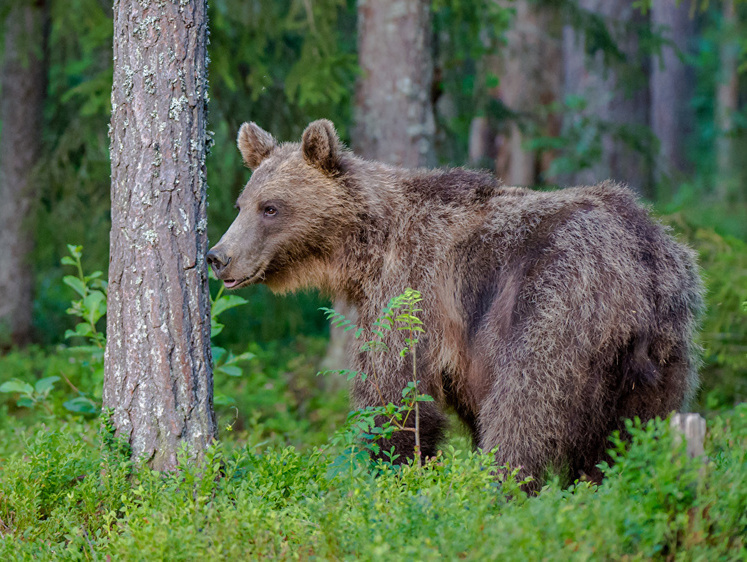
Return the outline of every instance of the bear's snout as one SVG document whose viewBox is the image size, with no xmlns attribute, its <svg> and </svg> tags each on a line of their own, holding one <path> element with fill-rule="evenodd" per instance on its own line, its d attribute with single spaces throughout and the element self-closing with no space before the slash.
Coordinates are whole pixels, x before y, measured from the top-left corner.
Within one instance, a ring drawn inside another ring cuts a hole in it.
<svg viewBox="0 0 747 562">
<path fill-rule="evenodd" d="M 221 275 L 232 259 L 225 254 L 225 253 L 215 247 L 208 252 L 206 256 L 207 262 L 213 269 L 217 277 L 221 279 Z"/>
</svg>

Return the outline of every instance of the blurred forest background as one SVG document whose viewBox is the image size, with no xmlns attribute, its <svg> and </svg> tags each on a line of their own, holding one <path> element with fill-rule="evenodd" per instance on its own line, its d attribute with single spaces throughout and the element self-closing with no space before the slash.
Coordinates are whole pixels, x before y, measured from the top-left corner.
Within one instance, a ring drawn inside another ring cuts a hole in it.
<svg viewBox="0 0 747 562">
<path fill-rule="evenodd" d="M 418 45 L 403 44 L 402 57 L 386 58 L 382 43 L 408 37 L 409 31 L 373 16 L 379 0 L 211 0 L 210 5 L 210 127 L 215 138 L 208 161 L 209 237 L 215 243 L 234 218 L 233 202 L 249 177 L 234 144 L 240 123 L 253 120 L 282 140 L 297 140 L 311 119 L 333 119 L 346 143 L 367 156 L 409 165 L 452 165 L 491 169 L 508 184 L 548 189 L 612 178 L 630 184 L 679 235 L 699 251 L 708 287 L 708 311 L 703 327 L 704 367 L 699 409 L 715 409 L 747 398 L 747 273 L 747 2 L 686 0 L 437 0 L 416 2 L 427 10 Z M 111 2 L 104 0 L 4 0 L 0 8 L 2 61 L 0 119 L 0 382 L 64 376 L 70 385 L 54 389 L 62 396 L 48 407 L 63 412 L 63 401 L 82 392 L 100 405 L 101 367 L 95 360 L 69 351 L 65 332 L 76 323 L 66 312 L 75 294 L 61 279 L 74 271 L 60 262 L 68 244 L 83 245 L 83 269 L 107 271 L 108 254 L 110 167 L 108 155 L 112 58 Z M 216 372 L 216 406 L 223 426 L 255 436 L 276 435 L 291 443 L 323 441 L 332 423 L 345 419 L 345 392 L 333 392 L 314 376 L 327 351 L 329 330 L 318 307 L 326 302 L 316 293 L 276 298 L 261 286 L 240 291 L 249 304 L 226 311 L 220 320 L 228 326 L 215 340 L 226 349 L 255 356 L 236 369 Z M 384 86 L 360 79 L 377 68 L 409 96 L 411 122 L 398 121 L 387 108 Z M 24 414 L 12 392 L 0 396 L 3 413 Z M 403 65 L 417 65 L 418 80 L 397 81 Z M 394 15 L 403 1 L 381 0 Z M 412 154 L 397 148 L 416 145 Z"/>
</svg>

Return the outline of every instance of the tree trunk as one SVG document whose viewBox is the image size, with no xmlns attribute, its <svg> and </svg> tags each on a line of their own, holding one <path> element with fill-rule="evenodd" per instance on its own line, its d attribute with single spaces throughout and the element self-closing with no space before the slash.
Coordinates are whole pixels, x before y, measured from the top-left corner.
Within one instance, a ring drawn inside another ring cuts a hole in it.
<svg viewBox="0 0 747 562">
<path fill-rule="evenodd" d="M 433 146 L 435 126 L 431 95 L 433 76 L 433 58 L 431 50 L 431 20 L 429 0 L 358 0 L 358 55 L 362 76 L 357 88 L 355 117 L 356 122 L 353 138 L 354 149 L 364 157 L 407 167 L 432 166 L 435 162 Z"/>
<path fill-rule="evenodd" d="M 498 75 L 500 79 L 499 96 L 504 105 L 516 113 L 519 119 L 511 122 L 496 162 L 496 173 L 506 184 L 530 186 L 539 183 L 543 165 L 541 157 L 537 152 L 526 149 L 524 145 L 528 131 L 545 136 L 557 136 L 560 132 L 559 117 L 552 115 L 545 122 L 541 122 L 537 113 L 540 108 L 556 101 L 561 95 L 562 56 L 561 29 L 555 29 L 558 17 L 554 9 L 547 5 L 538 5 L 525 0 L 515 3 L 516 14 L 514 23 L 506 35 L 507 43 L 500 59 Z"/>
<path fill-rule="evenodd" d="M 42 107 L 46 85 L 44 57 L 46 8 L 45 1 L 16 3 L 6 17 L 4 55 L 0 84 L 2 88 L 0 99 L 0 119 L 2 123 L 2 135 L 0 142 L 0 265 L 0 347 L 10 342 L 23 346 L 31 340 L 34 275 L 29 258 L 34 243 L 33 230 L 27 227 L 37 196 L 33 175 L 41 151 Z"/>
<path fill-rule="evenodd" d="M 587 101 L 586 114 L 598 120 L 605 126 L 623 126 L 641 133 L 648 124 L 649 110 L 649 88 L 639 87 L 631 90 L 631 85 L 622 83 L 613 69 L 605 67 L 601 51 L 587 55 L 585 47 L 586 39 L 582 33 L 567 25 L 563 34 L 564 85 L 565 95 L 581 96 Z M 603 131 L 601 146 L 602 152 L 600 160 L 592 166 L 571 175 L 566 181 L 575 184 L 592 184 L 608 178 L 623 182 L 640 193 L 650 195 L 650 155 L 634 149 L 616 135 Z M 624 25 L 635 22 L 642 24 L 646 21 L 628 0 L 579 0 L 579 6 L 605 18 L 611 28 L 618 47 L 629 61 L 637 55 L 638 45 L 636 34 L 625 32 Z M 566 125 L 576 116 L 568 116 L 566 120 Z"/>
<path fill-rule="evenodd" d="M 721 45 L 720 52 L 720 60 L 721 74 L 717 88 L 716 103 L 718 135 L 717 148 L 718 180 L 717 195 L 722 201 L 726 199 L 736 171 L 734 163 L 734 143 L 730 133 L 734 125 L 734 115 L 738 108 L 739 93 L 738 84 L 738 51 L 739 47 L 734 40 L 724 40 Z M 722 11 L 722 34 L 728 37 L 736 22 L 736 14 L 734 0 L 724 0 Z"/>
<path fill-rule="evenodd" d="M 114 72 L 111 128 L 112 218 L 105 368 L 104 407 L 111 409 L 116 432 L 130 441 L 134 458 L 147 460 L 155 470 L 174 469 L 180 444 L 187 444 L 192 455 L 199 455 L 217 434 L 213 408 L 210 336 L 210 309 L 205 255 L 207 248 L 205 158 L 206 154 L 207 76 L 206 61 L 207 27 L 206 0 L 146 3 L 134 0 L 121 0 L 114 2 Z"/>
<path fill-rule="evenodd" d="M 688 52 L 694 35 L 695 25 L 690 13 L 690 3 L 673 0 L 654 0 L 651 9 L 651 23 L 672 43 L 663 47 L 660 57 L 652 62 L 650 87 L 651 95 L 651 127 L 660 143 L 659 154 L 655 164 L 655 174 L 658 181 L 689 169 L 684 143 L 691 132 L 694 115 L 689 105 L 693 95 L 694 77 L 693 69 L 683 61 L 682 56 Z"/>
<path fill-rule="evenodd" d="M 366 158 L 412 168 L 436 164 L 433 143 L 435 124 L 431 94 L 433 78 L 433 58 L 431 50 L 431 20 L 429 0 L 358 0 L 358 58 L 362 76 L 357 85 L 353 147 L 358 154 Z M 340 362 L 351 339 L 350 333 L 333 328 L 323 368 L 336 369 L 349 366 L 347 359 Z M 355 311 L 343 302 L 335 302 L 334 308 L 355 322 Z"/>
</svg>

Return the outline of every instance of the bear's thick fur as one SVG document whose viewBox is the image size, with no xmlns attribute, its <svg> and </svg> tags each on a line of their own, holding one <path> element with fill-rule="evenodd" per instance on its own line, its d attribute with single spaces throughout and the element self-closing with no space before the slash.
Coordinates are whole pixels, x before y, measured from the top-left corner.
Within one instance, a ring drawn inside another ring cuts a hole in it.
<svg viewBox="0 0 747 562">
<path fill-rule="evenodd" d="M 238 200 L 239 216 L 207 258 L 228 288 L 261 282 L 280 292 L 315 286 L 356 306 L 361 327 L 369 328 L 388 300 L 410 286 L 424 295 L 422 317 L 427 331 L 418 349 L 419 373 L 423 388 L 436 402 L 421 404 L 422 452 L 434 455 L 445 424 L 444 407 L 452 407 L 472 431 L 476 444 L 486 451 L 498 447 L 497 457 L 541 481 L 548 467 L 599 479 L 597 464 L 604 456 L 611 431 L 624 428 L 622 419 L 637 416 L 644 420 L 680 409 L 698 386 L 696 350 L 693 338 L 702 304 L 702 287 L 693 252 L 675 241 L 663 226 L 652 220 L 630 191 L 612 183 L 547 192 L 502 186 L 492 175 L 463 169 L 408 170 L 364 160 L 343 148 L 331 122 L 322 120 L 309 124 L 300 143 L 281 144 L 253 123 L 243 124 L 237 141 L 246 165 L 255 171 Z M 353 354 L 359 370 L 377 373 L 383 381 L 384 399 L 399 402 L 402 390 L 411 378 L 410 365 L 397 354 Z M 353 393 L 357 406 L 380 405 L 380 398 L 369 381 L 356 381 Z M 400 431 L 392 441 L 404 458 L 413 454 L 413 433 Z M 391 341 L 390 348 L 399 349 L 401 342 Z"/>
</svg>

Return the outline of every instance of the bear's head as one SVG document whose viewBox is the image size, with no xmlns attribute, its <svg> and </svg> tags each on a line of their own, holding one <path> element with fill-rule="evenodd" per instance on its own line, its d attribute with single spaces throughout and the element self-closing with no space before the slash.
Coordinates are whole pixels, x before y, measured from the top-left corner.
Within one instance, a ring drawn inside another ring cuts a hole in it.
<svg viewBox="0 0 747 562">
<path fill-rule="evenodd" d="M 272 135 L 253 123 L 244 123 L 240 129 L 237 141 L 244 163 L 254 172 L 237 201 L 238 215 L 220 241 L 207 254 L 208 263 L 229 290 L 260 282 L 267 284 L 272 290 L 282 292 L 306 286 L 323 284 L 325 261 L 339 244 L 339 234 L 345 226 L 349 207 L 342 178 L 342 162 L 345 152 L 332 123 L 327 120 L 318 120 L 310 124 L 303 133 L 302 142 L 278 144 Z"/>
</svg>

